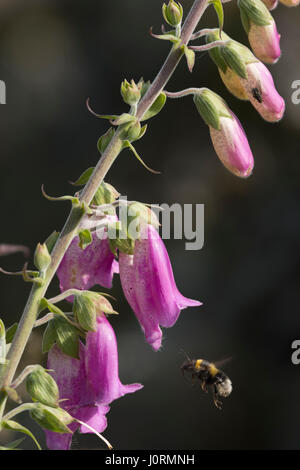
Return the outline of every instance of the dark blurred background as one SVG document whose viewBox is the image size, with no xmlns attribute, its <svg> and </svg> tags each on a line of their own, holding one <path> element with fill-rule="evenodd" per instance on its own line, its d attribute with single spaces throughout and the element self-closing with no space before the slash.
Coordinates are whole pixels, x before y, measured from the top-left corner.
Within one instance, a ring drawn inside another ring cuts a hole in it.
<svg viewBox="0 0 300 470">
<path fill-rule="evenodd" d="M 116 308 L 121 314 L 111 320 L 118 338 L 121 378 L 124 383 L 143 382 L 145 389 L 112 403 L 105 436 L 119 449 L 299 449 L 300 393 L 300 368 L 291 364 L 291 341 L 300 338 L 299 297 L 299 256 L 300 107 L 291 103 L 291 83 L 300 78 L 300 9 L 289 9 L 281 5 L 273 13 L 281 34 L 282 58 L 272 71 L 277 88 L 287 103 L 285 118 L 278 125 L 264 122 L 249 103 L 238 101 L 226 91 L 208 54 L 199 55 L 192 76 L 183 60 L 167 88 L 174 91 L 190 86 L 208 86 L 223 96 L 244 125 L 256 162 L 254 174 L 246 182 L 234 177 L 218 161 L 210 141 L 208 129 L 195 110 L 191 97 L 168 102 L 162 113 L 151 121 L 146 136 L 136 147 L 150 167 L 162 170 L 160 177 L 150 174 L 127 152 L 123 152 L 111 171 L 108 180 L 124 195 L 136 200 L 157 203 L 205 203 L 205 245 L 201 251 L 185 251 L 185 240 L 166 241 L 178 286 L 184 295 L 201 300 L 203 307 L 183 311 L 176 325 L 166 331 L 161 352 L 154 353 L 145 341 L 135 317 L 124 299 L 117 275 L 112 293 L 118 300 Z M 100 113 L 119 113 L 126 110 L 119 96 L 120 82 L 124 79 L 154 78 L 169 50 L 169 43 L 152 39 L 148 33 L 150 25 L 158 33 L 162 22 L 161 11 L 162 0 L 141 1 L 65 0 L 0 0 L 0 77 L 7 85 L 7 104 L 0 106 L 1 176 L 0 192 L 1 208 L 1 242 L 28 245 L 33 251 L 37 241 L 42 241 L 55 229 L 61 229 L 69 209 L 66 203 L 50 203 L 41 196 L 41 183 L 51 195 L 69 194 L 73 188 L 67 184 L 99 159 L 96 147 L 97 138 L 107 130 L 107 124 L 93 117 L 86 109 L 85 100 L 89 95 L 93 107 Z M 182 378 L 179 368 L 184 359 L 181 348 L 190 356 L 216 360 L 230 356 L 234 358 L 224 368 L 233 381 L 233 394 L 224 402 L 223 411 L 216 410 L 211 398 Z M 30 287 L 19 279 L 0 275 L 1 315 L 7 326 L 19 319 Z M 225 31 L 247 45 L 247 38 L 242 28 L 236 1 L 225 5 Z M 41 331 L 34 331 L 22 365 L 46 360 L 41 353 Z M 80 435 L 75 438 L 74 448 L 100 448 L 97 437 Z M 0 259 L 6 269 L 18 270 L 24 261 L 20 254 Z M 201 27 L 212 27 L 218 24 L 212 7 L 202 20 Z M 43 433 L 24 413 L 22 423 L 30 426 L 45 445 Z M 59 291 L 56 279 L 49 292 L 53 295 Z M 182 0 L 186 12 L 193 0 Z M 13 440 L 16 436 L 6 432 L 4 440 Z M 33 448 L 29 439 L 22 444 L 23 448 Z"/>
</svg>

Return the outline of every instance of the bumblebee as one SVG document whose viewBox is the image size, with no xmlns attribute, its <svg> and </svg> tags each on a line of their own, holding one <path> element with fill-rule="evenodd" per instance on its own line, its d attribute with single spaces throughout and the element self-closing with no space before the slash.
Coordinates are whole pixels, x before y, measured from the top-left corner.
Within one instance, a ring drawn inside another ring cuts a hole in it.
<svg viewBox="0 0 300 470">
<path fill-rule="evenodd" d="M 252 90 L 252 94 L 254 98 L 255 99 L 260 103 L 262 103 L 263 102 L 262 95 L 261 91 L 257 88 L 253 88 Z"/>
<path fill-rule="evenodd" d="M 208 393 L 207 386 L 211 387 L 213 392 L 213 399 L 215 406 L 220 410 L 222 406 L 222 403 L 219 398 L 222 397 L 227 397 L 231 394 L 232 390 L 232 383 L 228 376 L 222 371 L 216 367 L 216 365 L 207 361 L 202 359 L 192 360 L 188 358 L 181 366 L 181 370 L 184 376 L 184 372 L 191 372 L 192 376 L 192 379 L 197 378 L 201 381 L 201 387 L 204 392 Z"/>
</svg>

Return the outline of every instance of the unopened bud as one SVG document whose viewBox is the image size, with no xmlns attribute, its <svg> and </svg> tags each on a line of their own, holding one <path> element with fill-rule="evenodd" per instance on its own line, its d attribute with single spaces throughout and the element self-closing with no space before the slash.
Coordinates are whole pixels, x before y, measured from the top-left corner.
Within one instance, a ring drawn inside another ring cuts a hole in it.
<svg viewBox="0 0 300 470">
<path fill-rule="evenodd" d="M 74 421 L 71 415 L 66 411 L 61 408 L 55 407 L 57 408 L 51 407 L 37 402 L 36 406 L 30 413 L 32 417 L 42 428 L 59 433 L 70 433 L 73 432 L 66 426 Z"/>
<path fill-rule="evenodd" d="M 244 27 L 248 35 L 248 38 L 252 49 L 257 58 L 266 63 L 274 64 L 281 57 L 280 42 L 280 35 L 278 34 L 276 24 L 268 9 L 261 0 L 239 0 L 238 4 L 240 9 L 241 16 Z"/>
<path fill-rule="evenodd" d="M 279 0 L 282 4 L 288 7 L 295 7 L 299 5 L 300 1 L 300 0 Z"/>
<path fill-rule="evenodd" d="M 262 0 L 265 5 L 270 11 L 276 8 L 278 4 L 278 0 Z"/>
<path fill-rule="evenodd" d="M 46 271 L 49 266 L 51 262 L 51 256 L 49 253 L 46 243 L 42 244 L 38 243 L 34 256 L 34 263 L 37 268 L 41 273 Z"/>
<path fill-rule="evenodd" d="M 248 177 L 252 172 L 254 164 L 253 156 L 246 136 L 242 127 L 238 119 L 228 107 L 224 100 L 210 90 L 206 90 L 194 96 L 194 101 L 201 116 L 209 127 L 211 137 L 214 148 L 220 160 L 228 170 L 237 176 L 244 178 Z"/>
<path fill-rule="evenodd" d="M 130 83 L 125 79 L 122 83 L 121 86 L 121 94 L 123 99 L 125 103 L 131 106 L 137 104 L 140 99 L 141 95 L 141 88 L 140 84 L 136 84 L 132 79 Z"/>
<path fill-rule="evenodd" d="M 163 4 L 162 9 L 163 16 L 166 22 L 171 26 L 175 27 L 181 24 L 183 16 L 183 9 L 181 4 L 174 1 L 175 0 L 170 0 L 168 4 L 169 5 Z"/>
<path fill-rule="evenodd" d="M 57 385 L 55 381 L 50 374 L 46 372 L 44 368 L 38 365 L 26 378 L 26 388 L 33 401 L 39 402 L 49 406 L 54 406 L 54 407 L 58 405 L 59 393 Z"/>
</svg>

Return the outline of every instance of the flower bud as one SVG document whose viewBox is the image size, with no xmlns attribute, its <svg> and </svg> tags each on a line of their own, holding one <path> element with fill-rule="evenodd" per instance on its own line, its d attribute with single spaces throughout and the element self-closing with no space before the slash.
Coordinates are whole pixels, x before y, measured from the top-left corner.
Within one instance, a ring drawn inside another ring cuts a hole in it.
<svg viewBox="0 0 300 470">
<path fill-rule="evenodd" d="M 137 104 L 140 99 L 141 95 L 141 88 L 139 84 L 137 85 L 132 79 L 130 83 L 125 79 L 122 83 L 121 86 L 121 94 L 123 99 L 125 103 L 131 106 Z"/>
<path fill-rule="evenodd" d="M 50 255 L 46 244 L 40 244 L 40 242 L 37 246 L 34 256 L 34 263 L 37 268 L 40 272 L 45 272 L 50 264 L 51 262 L 51 255 Z"/>
<path fill-rule="evenodd" d="M 278 0 L 262 0 L 265 5 L 270 11 L 276 8 L 278 4 Z"/>
<path fill-rule="evenodd" d="M 227 106 L 224 100 L 210 90 L 206 90 L 194 96 L 194 101 L 201 116 L 209 127 L 212 141 L 215 150 L 220 160 L 228 170 L 237 176 L 244 178 L 248 177 L 252 172 L 254 164 L 253 156 L 246 136 L 239 120 Z"/>
<path fill-rule="evenodd" d="M 248 80 L 240 79 L 240 80 L 243 85 L 246 92 L 251 103 L 265 120 L 269 122 L 278 122 L 283 116 L 285 109 L 285 100 L 277 93 L 271 73 L 265 65 L 260 62 L 254 62 L 246 66 L 247 68 Z"/>
<path fill-rule="evenodd" d="M 176 3 L 174 0 L 170 0 L 168 4 L 169 5 L 163 4 L 162 8 L 163 16 L 166 22 L 171 26 L 175 27 L 181 24 L 182 19 L 183 15 L 183 9 L 181 4 L 180 3 Z"/>
<path fill-rule="evenodd" d="M 274 20 L 264 3 L 260 0 L 239 0 L 238 4 L 240 9 L 241 16 L 244 27 L 248 35 L 248 38 L 252 49 L 257 58 L 266 63 L 272 64 L 277 62 L 281 55 L 280 44 L 280 35 L 278 34 L 276 25 Z"/>
<path fill-rule="evenodd" d="M 228 45 L 221 47 L 214 48 L 213 53 L 210 55 L 218 67 L 220 75 L 227 89 L 239 99 L 248 99 L 264 119 L 270 122 L 277 122 L 282 118 L 285 108 L 285 103 L 282 97 L 278 93 L 275 87 L 272 76 L 264 64 L 257 60 L 248 48 L 237 42 L 232 40 L 224 33 L 222 33 L 222 39 L 229 41 Z M 214 41 L 218 30 L 212 30 L 207 39 L 208 43 Z M 240 58 L 240 62 L 236 58 L 238 54 Z"/>
<path fill-rule="evenodd" d="M 26 377 L 26 387 L 27 391 L 33 400 L 44 404 L 50 406 L 54 407 L 58 405 L 59 394 L 57 385 L 54 379 L 47 373 L 43 367 L 38 366 Z"/>
<path fill-rule="evenodd" d="M 282 4 L 288 7 L 295 7 L 299 5 L 300 1 L 300 0 L 279 0 Z"/>
</svg>

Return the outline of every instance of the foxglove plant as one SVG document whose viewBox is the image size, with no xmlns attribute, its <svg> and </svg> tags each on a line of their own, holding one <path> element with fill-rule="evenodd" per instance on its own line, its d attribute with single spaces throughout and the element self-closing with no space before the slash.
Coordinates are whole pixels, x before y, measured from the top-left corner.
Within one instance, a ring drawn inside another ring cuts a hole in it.
<svg viewBox="0 0 300 470">
<path fill-rule="evenodd" d="M 171 0 L 162 7 L 163 18 L 171 29 L 158 35 L 151 32 L 152 36 L 172 43 L 171 51 L 153 82 L 123 80 L 121 87 L 121 96 L 130 109 L 120 115 L 100 115 L 93 112 L 88 102 L 88 109 L 99 118 L 110 120 L 111 127 L 99 138 L 97 146 L 101 156 L 96 167 L 85 170 L 74 185 L 80 187 L 75 194 L 53 198 L 42 192 L 50 201 L 71 201 L 71 211 L 61 233 L 53 232 L 44 243 L 37 245 L 34 257 L 35 270 L 28 270 L 27 265 L 19 272 L 25 281 L 32 283 L 32 289 L 19 324 L 6 328 L 0 319 L 0 428 L 27 434 L 39 445 L 31 432 L 12 418 L 24 411 L 29 411 L 31 416 L 45 431 L 49 449 L 69 449 L 74 431 L 95 433 L 111 447 L 101 434 L 107 427 L 107 413 L 114 400 L 143 388 L 141 384 L 123 385 L 119 379 L 117 346 L 115 334 L 107 316 L 117 314 L 106 295 L 88 289 L 99 285 L 111 289 L 114 275 L 119 273 L 124 294 L 137 318 L 148 342 L 154 350 L 160 350 L 162 342 L 162 327 L 169 328 L 175 324 L 181 311 L 187 307 L 199 307 L 201 303 L 183 296 L 177 288 L 167 250 L 158 233 L 159 225 L 147 205 L 135 202 L 122 202 L 117 191 L 103 179 L 122 150 L 129 149 L 146 168 L 154 173 L 142 160 L 132 143 L 144 137 L 148 125 L 143 123 L 161 112 L 167 100 L 192 95 L 198 112 L 209 128 L 212 144 L 220 160 L 231 173 L 242 178 L 250 177 L 254 166 L 253 156 L 244 130 L 239 120 L 221 97 L 207 88 L 190 88 L 177 92 L 166 91 L 166 86 L 181 59 L 185 57 L 189 71 L 193 71 L 196 53 L 208 50 L 217 67 L 224 84 L 237 98 L 250 101 L 264 119 L 276 123 L 284 114 L 285 104 L 275 87 L 271 73 L 262 62 L 275 63 L 280 57 L 279 35 L 274 21 L 269 11 L 277 6 L 277 0 L 239 0 L 240 13 L 252 50 L 229 37 L 223 30 L 224 14 L 221 0 L 195 0 L 183 24 L 183 7 L 176 0 Z M 33 328 L 47 324 L 43 337 L 43 352 L 48 354 L 48 370 L 37 364 L 28 366 L 15 378 L 16 371 Z M 209 5 L 214 5 L 218 19 L 218 28 L 195 30 Z M 59 279 L 61 292 L 52 299 L 47 298 L 47 290 L 56 273 Z M 21 403 L 17 389 L 24 380 L 32 402 Z M 0 256 L 21 248 L 0 245 Z M 20 403 L 10 411 L 4 412 L 8 400 Z M 287 6 L 296 6 L 300 0 L 279 0 Z M 191 41 L 206 37 L 206 44 L 192 46 Z M 64 311 L 56 304 L 67 299 L 69 307 Z M 119 217 L 120 207 L 125 207 L 126 221 Z"/>
</svg>

